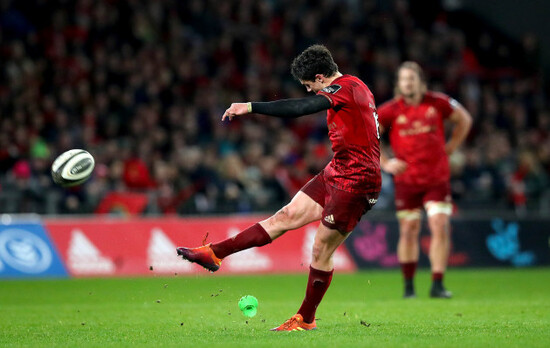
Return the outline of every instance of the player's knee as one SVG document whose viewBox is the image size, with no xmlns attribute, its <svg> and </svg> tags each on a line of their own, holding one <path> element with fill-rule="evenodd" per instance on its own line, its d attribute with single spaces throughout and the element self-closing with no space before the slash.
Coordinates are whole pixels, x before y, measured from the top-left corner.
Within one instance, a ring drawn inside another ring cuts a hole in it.
<svg viewBox="0 0 550 348">
<path fill-rule="evenodd" d="M 320 242 L 316 241 L 313 245 L 312 250 L 312 261 L 317 262 L 321 261 L 327 258 L 327 256 L 325 252 L 326 248 L 324 244 Z"/>
<path fill-rule="evenodd" d="M 403 244 L 408 245 L 412 246 L 418 243 L 418 238 L 415 238 L 414 235 L 401 235 L 400 238 L 401 243 L 405 243 Z"/>
<path fill-rule="evenodd" d="M 312 261 L 314 262 L 318 262 L 320 258 L 321 253 L 321 249 L 315 244 L 314 243 L 312 250 Z"/>
<path fill-rule="evenodd" d="M 433 239 L 445 240 L 449 238 L 449 235 L 446 228 L 444 226 L 440 226 L 437 228 L 432 228 L 431 230 L 431 234 Z"/>
<path fill-rule="evenodd" d="M 290 224 L 296 219 L 296 212 L 294 208 L 288 205 L 286 206 L 285 206 L 276 213 L 272 218 L 273 224 L 288 226 Z"/>
<path fill-rule="evenodd" d="M 415 220 L 416 221 L 408 221 L 402 225 L 401 229 L 400 230 L 400 238 L 404 239 L 408 241 L 413 241 L 418 239 L 420 231 L 420 222 Z"/>
<path fill-rule="evenodd" d="M 430 230 L 433 238 L 439 238 L 443 239 L 448 238 L 449 233 L 448 232 L 448 217 L 442 214 L 438 214 L 440 215 L 432 217 L 430 219 Z"/>
<path fill-rule="evenodd" d="M 312 260 L 317 261 L 325 261 L 331 258 L 330 248 L 330 237 L 316 236 L 312 249 Z"/>
</svg>

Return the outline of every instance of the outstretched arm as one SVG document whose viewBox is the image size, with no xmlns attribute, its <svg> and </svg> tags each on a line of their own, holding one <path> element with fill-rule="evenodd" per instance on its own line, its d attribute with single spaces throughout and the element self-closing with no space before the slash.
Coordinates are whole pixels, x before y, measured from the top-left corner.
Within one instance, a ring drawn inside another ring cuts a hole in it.
<svg viewBox="0 0 550 348">
<path fill-rule="evenodd" d="M 331 106 L 330 101 L 325 97 L 321 95 L 316 95 L 310 97 L 290 99 L 286 99 L 268 102 L 234 103 L 227 109 L 222 117 L 222 121 L 227 118 L 231 119 L 236 116 L 244 115 L 250 113 L 255 113 L 284 118 L 294 118 L 315 113 L 320 111 L 329 109 Z"/>
</svg>

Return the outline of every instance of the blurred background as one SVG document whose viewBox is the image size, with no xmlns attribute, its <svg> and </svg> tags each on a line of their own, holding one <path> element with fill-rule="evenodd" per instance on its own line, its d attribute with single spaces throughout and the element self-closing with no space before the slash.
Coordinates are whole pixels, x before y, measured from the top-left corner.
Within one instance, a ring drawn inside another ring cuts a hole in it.
<svg viewBox="0 0 550 348">
<path fill-rule="evenodd" d="M 242 347 L 301 345 L 304 338 L 282 339 L 261 333 L 287 317 L 301 301 L 318 222 L 309 224 L 268 245 L 243 251 L 226 258 L 215 276 L 176 256 L 175 246 L 195 246 L 228 238 L 278 210 L 332 158 L 324 112 L 287 121 L 257 114 L 221 123 L 222 112 L 234 101 L 263 101 L 306 96 L 304 88 L 290 76 L 290 65 L 294 57 L 311 44 L 322 43 L 331 50 L 342 73 L 355 74 L 369 85 L 378 105 L 392 98 L 396 69 L 403 60 L 415 60 L 426 70 L 430 88 L 453 96 L 469 110 L 475 122 L 466 142 L 450 159 L 455 210 L 446 283 L 457 298 L 451 302 L 428 301 L 430 235 L 423 219 L 416 301 L 404 304 L 396 250 L 399 231 L 394 209 L 392 177 L 383 176 L 383 190 L 375 209 L 365 216 L 333 256 L 336 277 L 319 310 L 321 331 L 307 339 L 316 347 L 363 346 L 444 347 L 549 347 L 550 227 L 550 0 L 0 0 L 0 346 L 119 346 L 218 345 Z M 77 188 L 65 189 L 53 184 L 49 167 L 59 154 L 73 148 L 87 149 L 97 160 L 92 179 Z M 261 310 L 253 321 L 239 315 L 237 299 L 248 294 L 258 297 Z"/>
<path fill-rule="evenodd" d="M 77 214 L 172 214 L 269 213 L 281 207 L 314 175 L 328 163 L 332 155 L 323 113 L 288 121 L 257 115 L 222 123 L 221 116 L 232 101 L 262 101 L 305 96 L 305 89 L 290 76 L 289 66 L 293 58 L 310 44 L 324 43 L 332 52 L 341 72 L 360 76 L 370 87 L 378 104 L 391 99 L 396 67 L 404 60 L 416 60 L 428 72 L 429 88 L 446 93 L 461 102 L 474 117 L 474 126 L 464 146 L 451 157 L 453 198 L 458 212 L 483 211 L 522 215 L 548 213 L 550 206 L 550 126 L 548 70 L 548 26 L 538 15 L 548 8 L 541 1 L 524 1 L 520 10 L 512 0 L 495 2 L 462 0 L 430 1 L 334 0 L 153 1 L 83 0 L 0 0 L 0 213 Z M 84 185 L 71 189 L 56 188 L 50 177 L 50 165 L 58 154 L 73 148 L 87 149 L 96 159 L 95 175 Z M 393 213 L 392 179 L 384 175 L 382 196 L 375 209 Z"/>
</svg>

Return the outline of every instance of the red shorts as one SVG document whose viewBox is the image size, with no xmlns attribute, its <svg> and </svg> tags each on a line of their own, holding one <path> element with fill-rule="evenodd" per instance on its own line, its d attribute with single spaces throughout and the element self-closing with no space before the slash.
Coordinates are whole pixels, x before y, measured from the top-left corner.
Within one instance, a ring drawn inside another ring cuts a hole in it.
<svg viewBox="0 0 550 348">
<path fill-rule="evenodd" d="M 449 181 L 433 185 L 421 187 L 414 185 L 395 183 L 395 200 L 396 210 L 409 210 L 422 208 L 425 203 L 429 201 L 451 203 L 451 190 Z"/>
<path fill-rule="evenodd" d="M 344 234 L 352 231 L 365 213 L 371 209 L 377 201 L 379 193 L 363 194 L 352 193 L 338 189 L 326 183 L 322 172 L 308 182 L 301 190 L 302 191 L 323 207 L 321 222 L 328 228 L 335 229 Z"/>
</svg>

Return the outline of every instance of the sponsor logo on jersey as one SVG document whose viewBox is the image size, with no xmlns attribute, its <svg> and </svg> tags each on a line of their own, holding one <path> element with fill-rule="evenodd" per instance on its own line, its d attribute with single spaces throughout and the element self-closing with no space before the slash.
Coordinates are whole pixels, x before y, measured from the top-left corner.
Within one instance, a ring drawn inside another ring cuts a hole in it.
<svg viewBox="0 0 550 348">
<path fill-rule="evenodd" d="M 336 84 L 325 87 L 325 88 L 322 89 L 322 93 L 323 92 L 331 94 L 334 94 L 341 89 L 341 86 Z"/>
<path fill-rule="evenodd" d="M 406 124 L 408 122 L 407 117 L 403 114 L 399 115 L 396 119 L 396 124 Z"/>
<path fill-rule="evenodd" d="M 436 126 L 432 125 L 427 125 L 417 124 L 412 128 L 399 130 L 399 135 L 402 136 L 411 136 L 428 133 L 437 131 L 436 130 Z"/>
<path fill-rule="evenodd" d="M 432 118 L 437 116 L 437 112 L 435 108 L 432 106 L 430 106 L 427 110 L 425 114 L 425 117 L 428 118 Z"/>
<path fill-rule="evenodd" d="M 332 214 L 327 216 L 324 218 L 324 222 L 325 221 L 330 224 L 334 224 L 335 222 L 333 215 Z"/>
</svg>

